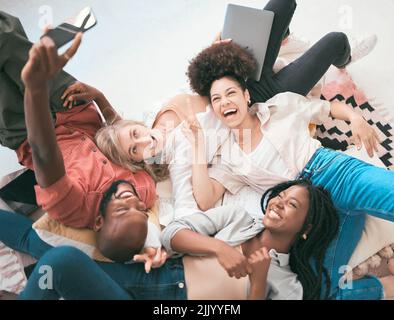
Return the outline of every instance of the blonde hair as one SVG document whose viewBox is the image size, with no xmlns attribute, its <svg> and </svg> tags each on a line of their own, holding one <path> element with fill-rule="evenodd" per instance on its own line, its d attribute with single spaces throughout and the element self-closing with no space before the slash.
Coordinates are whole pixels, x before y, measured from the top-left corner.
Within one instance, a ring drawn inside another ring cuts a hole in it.
<svg viewBox="0 0 394 320">
<path fill-rule="evenodd" d="M 136 162 L 131 159 L 129 155 L 124 152 L 120 147 L 119 133 L 121 129 L 131 125 L 141 125 L 146 127 L 144 123 L 132 120 L 119 120 L 100 129 L 96 134 L 95 138 L 97 146 L 104 155 L 114 163 L 126 169 L 130 170 L 134 173 L 141 170 L 145 170 L 157 182 L 165 180 L 169 176 L 168 165 L 166 164 L 148 164 L 143 161 L 141 162 Z"/>
</svg>

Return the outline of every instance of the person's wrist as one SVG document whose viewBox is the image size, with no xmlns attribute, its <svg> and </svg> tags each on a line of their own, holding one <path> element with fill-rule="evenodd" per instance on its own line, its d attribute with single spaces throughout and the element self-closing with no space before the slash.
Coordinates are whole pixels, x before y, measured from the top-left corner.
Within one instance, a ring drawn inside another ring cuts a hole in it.
<svg viewBox="0 0 394 320">
<path fill-rule="evenodd" d="M 221 240 L 215 239 L 215 243 L 211 246 L 211 253 L 218 257 L 220 253 L 224 252 L 225 248 L 228 245 Z"/>
<path fill-rule="evenodd" d="M 350 115 L 349 120 L 352 123 L 358 122 L 363 120 L 363 117 L 360 115 L 356 113 L 354 113 Z"/>
<path fill-rule="evenodd" d="M 48 83 L 45 81 L 36 81 L 29 83 L 25 83 L 25 90 L 27 90 L 31 93 L 40 93 L 47 90 L 48 88 Z"/>
<path fill-rule="evenodd" d="M 265 298 L 265 290 L 264 285 L 260 284 L 253 284 L 251 283 L 249 298 L 255 300 L 264 300 Z"/>
<path fill-rule="evenodd" d="M 104 94 L 101 91 L 97 90 L 96 90 L 94 95 L 94 99 L 98 104 L 103 103 L 104 103 L 106 99 L 105 98 Z M 108 107 L 107 105 L 103 110 Z"/>
</svg>

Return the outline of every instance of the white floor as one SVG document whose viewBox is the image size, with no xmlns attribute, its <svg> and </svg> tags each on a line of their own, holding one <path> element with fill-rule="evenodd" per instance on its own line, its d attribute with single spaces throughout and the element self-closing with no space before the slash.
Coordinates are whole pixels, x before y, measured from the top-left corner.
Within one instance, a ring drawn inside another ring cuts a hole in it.
<svg viewBox="0 0 394 320">
<path fill-rule="evenodd" d="M 32 41 L 36 41 L 40 35 L 40 25 L 47 21 L 45 13 L 52 12 L 53 19 L 52 24 L 57 25 L 67 17 L 73 15 L 86 5 L 92 6 L 98 19 L 98 26 L 87 33 L 79 52 L 66 69 L 80 80 L 100 88 L 119 111 L 127 118 L 142 119 L 144 110 L 149 110 L 157 103 L 186 85 L 185 73 L 188 62 L 197 52 L 210 43 L 216 32 L 220 30 L 223 22 L 226 4 L 230 2 L 262 8 L 267 1 L 183 0 L 134 0 L 130 1 L 78 0 L 69 1 L 59 0 L 0 0 L 0 9 L 19 17 Z M 350 68 L 352 74 L 358 84 L 365 89 L 369 97 L 378 97 L 384 100 L 394 119 L 394 45 L 393 41 L 394 23 L 394 0 L 299 0 L 297 11 L 291 26 L 292 31 L 315 41 L 329 31 L 343 31 L 349 34 L 377 33 L 379 40 L 376 49 L 367 57 Z M 0 147 L 0 176 L 18 168 L 13 152 Z"/>
</svg>

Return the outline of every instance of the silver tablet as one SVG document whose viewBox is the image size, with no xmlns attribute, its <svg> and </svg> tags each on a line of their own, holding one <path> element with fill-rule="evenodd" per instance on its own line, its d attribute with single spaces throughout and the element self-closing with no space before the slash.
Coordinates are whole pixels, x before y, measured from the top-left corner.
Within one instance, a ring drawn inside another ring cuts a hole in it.
<svg viewBox="0 0 394 320">
<path fill-rule="evenodd" d="M 274 17 L 274 13 L 270 11 L 231 4 L 229 4 L 227 8 L 221 39 L 228 39 L 230 38 L 236 43 L 243 47 L 247 48 L 254 56 L 257 62 L 257 69 L 253 76 L 255 80 L 259 81 L 263 67 L 269 40 Z"/>
</svg>

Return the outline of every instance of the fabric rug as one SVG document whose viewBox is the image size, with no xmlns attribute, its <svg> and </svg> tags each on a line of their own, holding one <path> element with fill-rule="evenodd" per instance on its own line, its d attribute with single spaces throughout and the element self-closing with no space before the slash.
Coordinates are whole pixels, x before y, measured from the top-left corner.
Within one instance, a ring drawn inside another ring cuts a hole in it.
<svg viewBox="0 0 394 320">
<path fill-rule="evenodd" d="M 390 170 L 394 170 L 394 130 L 393 126 L 377 109 L 368 99 L 364 93 L 354 82 L 352 78 L 346 70 L 340 70 L 335 68 L 331 68 L 325 77 L 324 83 L 321 90 L 321 98 L 330 101 L 337 100 L 342 101 L 353 107 L 355 111 L 363 116 L 365 120 L 377 130 L 380 141 L 377 154 L 385 166 Z M 321 141 L 322 145 L 331 149 L 345 151 L 352 142 L 352 135 L 349 123 L 331 118 L 322 125 L 317 126 L 316 135 L 317 139 Z"/>
</svg>

